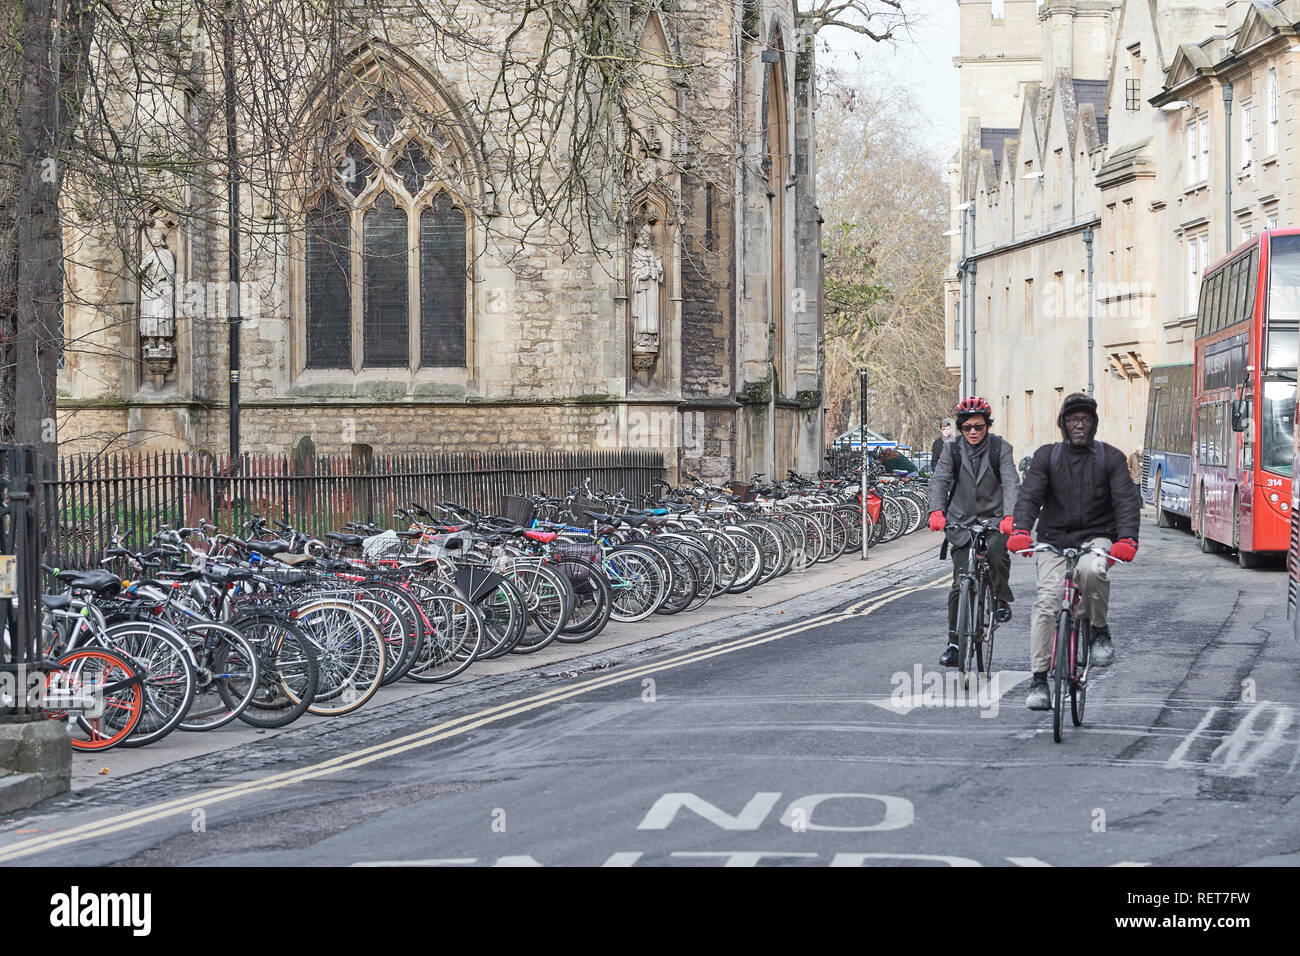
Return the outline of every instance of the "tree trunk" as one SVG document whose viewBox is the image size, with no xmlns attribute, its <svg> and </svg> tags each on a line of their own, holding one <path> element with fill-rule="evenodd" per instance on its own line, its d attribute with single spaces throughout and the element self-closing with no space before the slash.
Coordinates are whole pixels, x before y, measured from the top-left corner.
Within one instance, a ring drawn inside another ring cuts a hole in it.
<svg viewBox="0 0 1300 956">
<path fill-rule="evenodd" d="M 56 120 L 57 86 L 50 59 L 53 9 L 51 0 L 24 0 L 20 33 L 22 51 L 19 102 L 19 133 L 18 154 L 21 183 L 17 204 L 17 293 L 14 349 L 14 440 L 38 445 L 43 457 L 52 458 L 57 452 L 54 424 L 58 355 L 61 342 L 58 325 L 61 292 L 61 250 L 58 196 L 60 173 L 57 163 Z"/>
<path fill-rule="evenodd" d="M 94 20 L 83 0 L 68 0 L 60 29 L 61 45 L 57 62 L 54 58 L 54 12 L 53 0 L 23 0 L 19 30 L 21 46 L 17 158 L 21 181 L 15 204 L 14 329 L 7 378 L 0 393 L 12 397 L 11 440 L 37 445 L 41 456 L 52 461 L 57 456 L 56 397 L 59 359 L 63 344 L 61 317 L 63 291 L 62 228 L 59 201 L 65 173 L 58 159 L 78 116 L 80 96 L 85 84 L 88 42 Z"/>
</svg>

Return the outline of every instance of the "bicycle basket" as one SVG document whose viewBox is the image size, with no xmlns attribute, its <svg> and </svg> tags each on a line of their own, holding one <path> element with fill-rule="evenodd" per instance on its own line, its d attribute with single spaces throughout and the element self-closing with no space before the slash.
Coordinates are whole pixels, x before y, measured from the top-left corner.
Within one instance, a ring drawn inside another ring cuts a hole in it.
<svg viewBox="0 0 1300 956">
<path fill-rule="evenodd" d="M 738 481 L 729 482 L 728 489 L 731 494 L 739 497 L 742 503 L 750 503 L 754 501 L 756 497 L 755 491 L 750 487 L 749 483 Z"/>
<path fill-rule="evenodd" d="M 536 516 L 536 509 L 531 499 L 516 495 L 502 495 L 501 504 L 501 515 L 518 525 L 527 528 Z"/>
<path fill-rule="evenodd" d="M 581 593 L 588 593 L 579 585 L 588 585 L 591 576 L 599 565 L 601 552 L 598 544 L 582 542 L 565 542 L 556 544 L 555 550 L 560 569 Z"/>
</svg>

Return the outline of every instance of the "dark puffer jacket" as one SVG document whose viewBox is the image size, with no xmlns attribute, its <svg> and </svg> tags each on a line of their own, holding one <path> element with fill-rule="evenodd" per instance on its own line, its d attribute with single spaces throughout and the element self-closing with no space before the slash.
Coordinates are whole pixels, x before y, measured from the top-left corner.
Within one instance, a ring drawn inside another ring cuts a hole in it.
<svg viewBox="0 0 1300 956">
<path fill-rule="evenodd" d="M 1066 398 L 1057 420 L 1063 442 L 1043 445 L 1036 450 L 1020 489 L 1014 516 L 1014 528 L 1028 531 L 1038 521 L 1038 540 L 1062 548 L 1075 547 L 1093 537 L 1139 539 L 1141 500 L 1130 475 L 1126 456 L 1118 449 L 1095 439 L 1098 422 L 1093 399 L 1076 393 Z M 1087 445 L 1075 449 L 1069 442 L 1064 423 L 1065 415 L 1077 410 L 1090 412 L 1093 418 Z"/>
</svg>

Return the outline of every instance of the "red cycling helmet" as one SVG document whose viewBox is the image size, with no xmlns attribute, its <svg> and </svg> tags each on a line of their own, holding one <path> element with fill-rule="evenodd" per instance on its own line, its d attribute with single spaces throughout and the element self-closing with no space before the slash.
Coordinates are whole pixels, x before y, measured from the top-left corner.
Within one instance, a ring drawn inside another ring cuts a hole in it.
<svg viewBox="0 0 1300 956">
<path fill-rule="evenodd" d="M 990 425 L 992 422 L 991 407 L 987 401 L 977 396 L 968 396 L 958 403 L 955 410 L 957 423 L 959 428 L 966 418 L 976 415 L 982 415 Z"/>
</svg>

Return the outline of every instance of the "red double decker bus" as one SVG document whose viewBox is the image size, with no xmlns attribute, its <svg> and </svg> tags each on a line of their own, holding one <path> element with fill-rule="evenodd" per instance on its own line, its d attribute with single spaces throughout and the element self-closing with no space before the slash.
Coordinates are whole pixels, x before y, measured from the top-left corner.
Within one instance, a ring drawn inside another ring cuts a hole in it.
<svg viewBox="0 0 1300 956">
<path fill-rule="evenodd" d="M 1241 567 L 1256 567 L 1262 555 L 1288 551 L 1292 487 L 1297 358 L 1300 329 L 1300 229 L 1267 229 L 1241 245 L 1206 273 L 1200 287 L 1193 382 L 1192 526 L 1206 552 L 1235 548 Z"/>
</svg>

